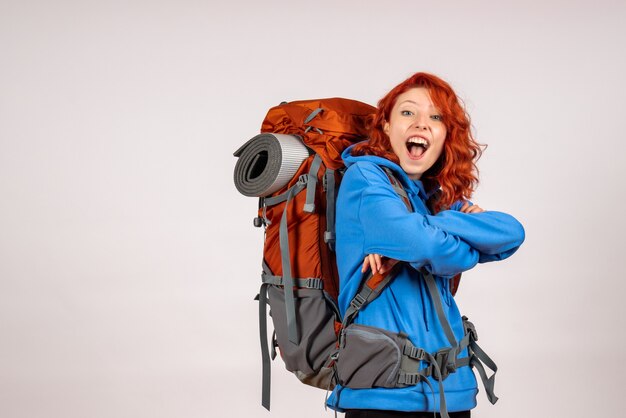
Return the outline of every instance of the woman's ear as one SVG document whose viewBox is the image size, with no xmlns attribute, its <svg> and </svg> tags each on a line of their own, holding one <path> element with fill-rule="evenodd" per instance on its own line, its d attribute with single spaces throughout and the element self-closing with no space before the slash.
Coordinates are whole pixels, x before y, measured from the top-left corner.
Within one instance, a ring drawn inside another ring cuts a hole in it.
<svg viewBox="0 0 626 418">
<path fill-rule="evenodd" d="M 389 135 L 389 123 L 386 121 L 384 121 L 383 124 L 383 131 L 388 137 Z"/>
</svg>

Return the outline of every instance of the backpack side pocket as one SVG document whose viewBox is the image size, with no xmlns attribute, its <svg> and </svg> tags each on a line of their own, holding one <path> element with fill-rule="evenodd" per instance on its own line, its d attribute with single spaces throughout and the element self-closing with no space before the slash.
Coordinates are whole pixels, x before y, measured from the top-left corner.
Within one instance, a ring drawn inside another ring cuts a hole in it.
<svg viewBox="0 0 626 418">
<path fill-rule="evenodd" d="M 330 371 L 324 368 L 336 346 L 337 338 L 335 331 L 336 313 L 322 290 L 318 289 L 300 289 L 294 290 L 296 305 L 296 321 L 300 336 L 300 344 L 295 344 L 288 340 L 284 288 L 276 286 L 269 286 L 268 290 L 270 313 L 275 327 L 277 342 L 281 356 L 288 370 L 294 373 L 302 381 L 310 385 L 327 389 L 329 385 Z M 327 377 L 317 376 L 323 370 Z"/>
</svg>

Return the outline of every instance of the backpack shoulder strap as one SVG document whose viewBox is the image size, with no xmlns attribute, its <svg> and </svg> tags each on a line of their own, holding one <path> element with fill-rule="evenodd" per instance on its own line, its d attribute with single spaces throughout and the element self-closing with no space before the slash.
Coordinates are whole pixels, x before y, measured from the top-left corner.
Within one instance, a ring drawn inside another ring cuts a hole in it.
<svg viewBox="0 0 626 418">
<path fill-rule="evenodd" d="M 408 211 L 413 213 L 413 208 L 411 203 L 406 192 L 406 191 L 391 169 L 383 166 L 382 168 L 385 172 L 390 180 L 395 192 L 399 195 L 407 207 Z"/>
<path fill-rule="evenodd" d="M 374 274 L 370 271 L 366 277 L 366 279 L 361 282 L 359 289 L 353 299 L 352 299 L 346 312 L 342 324 L 342 329 L 344 329 L 353 322 L 354 319 L 362 308 L 378 297 L 386 286 L 390 283 L 397 274 L 402 266 L 402 263 L 396 260 L 392 260 L 393 266 L 390 270 L 384 273 L 378 273 Z"/>
</svg>

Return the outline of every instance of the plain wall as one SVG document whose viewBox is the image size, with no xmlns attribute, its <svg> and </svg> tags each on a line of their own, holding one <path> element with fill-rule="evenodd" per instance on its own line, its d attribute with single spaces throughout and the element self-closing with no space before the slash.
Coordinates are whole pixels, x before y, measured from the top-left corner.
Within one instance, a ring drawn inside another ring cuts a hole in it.
<svg viewBox="0 0 626 418">
<path fill-rule="evenodd" d="M 325 392 L 301 385 L 275 361 L 272 413 L 261 409 L 257 303 L 263 233 L 252 226 L 258 201 L 239 195 L 233 184 L 234 151 L 257 132 L 268 108 L 284 100 L 339 96 L 374 103 L 392 87 L 416 71 L 429 71 L 449 81 L 466 103 L 478 141 L 490 145 L 479 162 L 481 184 L 472 200 L 484 208 L 512 213 L 526 226 L 527 242 L 510 260 L 479 266 L 465 274 L 457 299 L 462 311 L 476 323 L 482 344 L 499 364 L 496 391 L 501 401 L 491 407 L 481 388 L 474 417 L 619 417 L 626 355 L 622 241 L 626 224 L 623 217 L 626 140 L 623 127 L 626 62 L 626 6 L 621 1 L 355 1 L 56 1 L 0 1 L 0 416 L 9 418 L 56 417 L 317 417 L 334 415 L 323 408 Z"/>
</svg>

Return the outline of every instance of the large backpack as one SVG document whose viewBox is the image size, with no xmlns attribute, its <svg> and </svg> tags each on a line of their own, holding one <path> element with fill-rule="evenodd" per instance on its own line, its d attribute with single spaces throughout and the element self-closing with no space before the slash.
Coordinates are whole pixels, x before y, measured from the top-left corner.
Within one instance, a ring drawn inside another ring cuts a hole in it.
<svg viewBox="0 0 626 418">
<path fill-rule="evenodd" d="M 403 265 L 398 263 L 386 274 L 366 275 L 344 318 L 340 316 L 337 301 L 339 283 L 334 252 L 335 199 L 344 166 L 340 153 L 350 145 L 366 139 L 368 120 L 376 109 L 366 104 L 349 99 L 334 98 L 284 103 L 270 109 L 262 125 L 261 132 L 233 153 L 238 159 L 235 169 L 235 185 L 243 195 L 259 197 L 258 215 L 254 220 L 255 226 L 265 228 L 261 289 L 259 295 L 259 321 L 262 358 L 262 405 L 270 410 L 270 367 L 278 349 L 287 369 L 292 372 L 304 383 L 324 389 L 332 389 L 337 381 L 345 386 L 347 374 L 351 383 L 378 386 L 371 372 L 352 354 L 344 350 L 343 366 L 337 367 L 336 360 L 341 360 L 340 344 L 354 346 L 355 335 L 373 330 L 356 330 L 352 321 L 361 309 L 379 295 Z M 438 307 L 438 315 L 450 342 L 450 347 L 432 356 L 411 344 L 405 336 L 389 335 L 400 347 L 403 358 L 398 360 L 408 367 L 394 370 L 400 379 L 393 377 L 392 387 L 412 385 L 432 375 L 440 382 L 457 367 L 469 364 L 475 365 L 484 376 L 480 359 L 495 371 L 495 364 L 485 355 L 475 356 L 473 352 L 479 349 L 472 324 L 466 321 L 466 335 L 462 341 L 456 341 L 450 331 L 432 275 L 424 271 L 431 296 Z M 390 170 L 385 169 L 392 186 L 411 211 L 411 205 L 401 184 Z M 268 303 L 274 327 L 273 337 L 268 345 L 266 316 Z M 470 347 L 470 356 L 458 360 L 457 354 Z M 418 372 L 420 361 L 431 362 L 431 367 Z M 488 393 L 493 394 L 493 375 L 486 384 Z M 442 415 L 447 415 L 441 387 Z M 457 287 L 460 275 L 453 280 L 453 288 Z"/>
<path fill-rule="evenodd" d="M 270 109 L 262 124 L 261 132 L 236 151 L 235 184 L 241 193 L 252 196 L 259 196 L 259 211 L 254 225 L 266 228 L 263 255 L 262 287 L 258 298 L 263 371 L 262 405 L 268 409 L 270 405 L 270 355 L 267 339 L 266 306 L 269 302 L 275 330 L 271 346 L 273 360 L 278 348 L 288 370 L 292 372 L 304 383 L 326 389 L 333 387 L 332 372 L 329 361 L 330 355 L 336 348 L 341 321 L 337 306 L 338 280 L 334 250 L 334 220 L 335 198 L 344 165 L 340 155 L 349 145 L 366 139 L 368 118 L 376 111 L 372 106 L 353 100 L 338 98 L 283 103 Z"/>
</svg>

